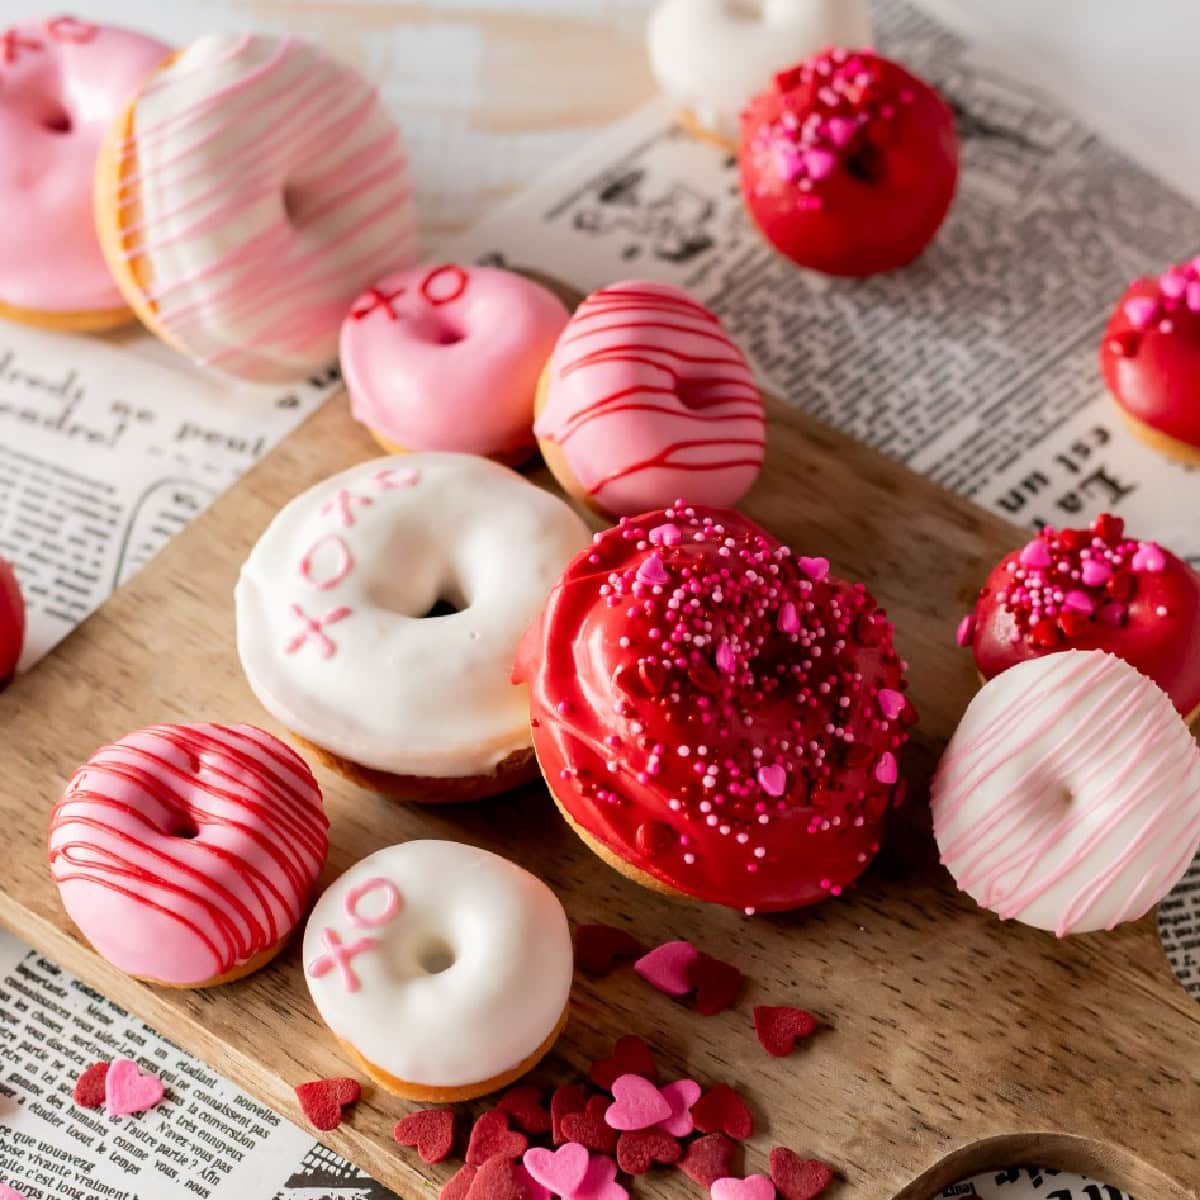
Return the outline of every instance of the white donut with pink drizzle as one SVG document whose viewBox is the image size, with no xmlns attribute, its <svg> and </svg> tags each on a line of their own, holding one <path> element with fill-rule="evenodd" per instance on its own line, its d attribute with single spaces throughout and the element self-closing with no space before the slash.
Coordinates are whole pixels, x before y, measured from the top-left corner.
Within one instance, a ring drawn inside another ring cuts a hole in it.
<svg viewBox="0 0 1200 1200">
<path fill-rule="evenodd" d="M 1200 751 L 1168 697 L 1154 683 L 1124 661 L 1101 651 L 1070 651 L 1021 662 L 989 681 L 970 704 L 939 765 L 932 787 L 934 830 L 943 861 L 964 892 L 999 915 L 1063 935 L 1111 928 L 1142 916 L 1176 884 L 1200 847 Z"/>
<path fill-rule="evenodd" d="M 698 504 L 731 508 L 746 493 L 762 467 L 765 443 L 764 405 L 748 364 L 713 313 L 680 288 L 651 282 L 625 281 L 600 289 L 583 302 L 561 334 L 542 378 L 535 431 L 547 462 L 566 490 L 610 515 L 633 515 L 668 506 L 681 495 Z"/>
<path fill-rule="evenodd" d="M 151 328 L 203 364 L 243 378 L 273 382 L 294 379 L 323 367 L 335 357 L 340 324 L 353 299 L 375 278 L 410 264 L 415 257 L 415 228 L 406 158 L 397 127 L 366 78 L 307 43 L 291 36 L 211 35 L 192 44 L 146 84 L 102 157 L 97 186 L 98 227 L 109 264 L 131 303 Z"/>
</svg>

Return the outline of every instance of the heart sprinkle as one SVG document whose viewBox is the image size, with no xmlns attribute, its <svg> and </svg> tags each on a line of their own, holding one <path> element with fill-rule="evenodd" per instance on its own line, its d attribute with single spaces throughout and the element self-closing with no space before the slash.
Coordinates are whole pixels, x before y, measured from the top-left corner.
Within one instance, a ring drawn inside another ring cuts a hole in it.
<svg viewBox="0 0 1200 1200">
<path fill-rule="evenodd" d="M 784 1006 L 760 1006 L 753 1009 L 754 1026 L 760 1043 L 769 1055 L 776 1057 L 786 1057 L 792 1052 L 797 1041 L 809 1038 L 819 1028 L 816 1018 L 805 1010 Z"/>
<path fill-rule="evenodd" d="M 339 1077 L 302 1083 L 294 1089 L 303 1112 L 311 1124 L 318 1130 L 329 1131 L 337 1128 L 342 1119 L 344 1108 L 356 1102 L 361 1097 L 361 1085 L 352 1078 Z"/>
<path fill-rule="evenodd" d="M 611 1128 L 623 1131 L 647 1129 L 672 1118 L 673 1114 L 672 1106 L 654 1084 L 637 1075 L 627 1074 L 617 1078 L 612 1084 L 613 1103 L 609 1105 L 605 1114 L 605 1121 Z"/>
<path fill-rule="evenodd" d="M 131 1115 L 146 1111 L 161 1102 L 164 1096 L 164 1085 L 156 1076 L 141 1073 L 137 1063 L 127 1058 L 119 1058 L 112 1063 L 105 1077 L 105 1105 L 108 1116 Z"/>
<path fill-rule="evenodd" d="M 445 1109 L 433 1109 L 415 1112 L 400 1120 L 394 1127 L 393 1138 L 399 1145 L 416 1148 L 418 1155 L 425 1163 L 432 1164 L 444 1161 L 450 1154 L 453 1147 L 455 1118 L 452 1111 Z"/>
<path fill-rule="evenodd" d="M 700 954 L 690 942 L 678 940 L 659 945 L 634 962 L 634 970 L 645 980 L 660 991 L 672 996 L 686 995 L 693 987 L 687 977 L 688 968 L 697 960 Z"/>
</svg>

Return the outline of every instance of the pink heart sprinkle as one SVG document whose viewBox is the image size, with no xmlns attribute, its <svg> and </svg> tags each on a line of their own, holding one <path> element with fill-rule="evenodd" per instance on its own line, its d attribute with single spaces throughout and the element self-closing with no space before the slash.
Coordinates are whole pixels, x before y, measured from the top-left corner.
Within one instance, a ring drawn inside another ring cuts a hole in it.
<svg viewBox="0 0 1200 1200">
<path fill-rule="evenodd" d="M 678 526 L 672 523 L 667 523 L 652 528 L 649 532 L 649 541 L 654 545 L 673 546 L 680 543 L 683 535 Z"/>
<path fill-rule="evenodd" d="M 648 556 L 639 566 L 636 573 L 636 578 L 639 583 L 651 586 L 663 586 L 670 582 L 670 578 L 659 554 L 655 553 Z"/>
<path fill-rule="evenodd" d="M 136 1114 L 154 1107 L 163 1099 L 164 1087 L 160 1079 L 152 1075 L 140 1073 L 138 1064 L 131 1059 L 124 1058 L 113 1061 L 105 1078 L 105 1102 L 107 1114 L 113 1116 Z"/>
<path fill-rule="evenodd" d="M 1194 281 L 1188 284 L 1186 292 L 1186 305 L 1189 311 L 1196 313 L 1200 313 L 1200 281 Z"/>
<path fill-rule="evenodd" d="M 716 663 L 719 670 L 726 674 L 732 674 L 736 669 L 736 657 L 730 644 L 724 640 L 718 644 L 716 652 Z"/>
<path fill-rule="evenodd" d="M 774 1184 L 766 1175 L 754 1174 L 742 1179 L 728 1177 L 716 1180 L 711 1186 L 710 1193 L 712 1200 L 775 1200 L 776 1192 Z"/>
<path fill-rule="evenodd" d="M 799 556 L 796 561 L 800 569 L 809 579 L 818 582 L 826 578 L 830 570 L 830 564 L 827 558 L 819 557 Z"/>
<path fill-rule="evenodd" d="M 1143 329 L 1152 324 L 1158 312 L 1158 305 L 1156 300 L 1146 297 L 1134 297 L 1125 302 L 1123 309 L 1125 315 L 1134 328 Z"/>
<path fill-rule="evenodd" d="M 961 647 L 969 647 L 973 641 L 977 622 L 974 614 L 970 613 L 963 616 L 957 627 L 956 634 L 956 643 Z"/>
<path fill-rule="evenodd" d="M 1034 539 L 1021 550 L 1019 560 L 1022 565 L 1039 569 L 1049 568 L 1052 562 L 1051 554 L 1045 542 L 1040 539 Z"/>
<path fill-rule="evenodd" d="M 1102 560 L 1088 559 L 1082 564 L 1081 581 L 1087 586 L 1092 587 L 1102 586 L 1111 578 L 1112 572 L 1110 566 Z"/>
<path fill-rule="evenodd" d="M 645 980 L 657 989 L 671 996 L 683 996 L 694 989 L 687 977 L 688 969 L 700 954 L 691 943 L 684 940 L 677 940 L 662 944 L 649 951 L 634 963 L 634 970 Z"/>
<path fill-rule="evenodd" d="M 657 1127 L 676 1137 L 685 1137 L 693 1132 L 694 1126 L 691 1110 L 702 1094 L 702 1088 L 696 1081 L 684 1079 L 666 1085 L 661 1090 L 661 1095 L 671 1107 L 671 1115 L 668 1119 L 658 1122 Z"/>
<path fill-rule="evenodd" d="M 857 130 L 857 122 L 852 119 L 841 117 L 832 117 L 827 121 L 826 129 L 830 139 L 837 147 L 843 147 L 849 143 Z"/>
<path fill-rule="evenodd" d="M 784 794 L 787 784 L 787 771 L 778 764 L 769 764 L 759 767 L 757 774 L 757 779 L 764 792 L 773 797 L 778 797 Z"/>
<path fill-rule="evenodd" d="M 1065 595 L 1063 602 L 1064 609 L 1090 615 L 1094 610 L 1096 602 L 1086 593 L 1079 590 L 1072 590 Z"/>
<path fill-rule="evenodd" d="M 0 1183 L 0 1200 L 28 1200 L 24 1193 L 19 1192 L 6 1184 Z"/>
<path fill-rule="evenodd" d="M 589 1153 L 586 1147 L 576 1142 L 570 1142 L 553 1151 L 539 1146 L 527 1149 L 523 1157 L 523 1163 L 530 1176 L 552 1193 L 561 1197 L 571 1196 L 581 1187 L 587 1172 L 589 1163 Z"/>
<path fill-rule="evenodd" d="M 777 153 L 777 167 L 780 177 L 786 182 L 793 182 L 804 173 L 804 160 L 802 155 L 790 146 L 780 147 Z"/>
<path fill-rule="evenodd" d="M 1185 273 L 1177 269 L 1172 268 L 1159 278 L 1159 288 L 1163 295 L 1171 299 L 1176 299 L 1183 296 L 1189 281 Z"/>
<path fill-rule="evenodd" d="M 614 1159 L 605 1155 L 592 1156 L 583 1182 L 573 1195 L 563 1200 L 628 1200 L 629 1194 L 626 1188 L 616 1182 L 617 1165 Z"/>
<path fill-rule="evenodd" d="M 816 180 L 826 179 L 835 169 L 837 162 L 836 156 L 830 151 L 816 148 L 805 151 L 803 156 L 805 168 L 810 178 Z"/>
<path fill-rule="evenodd" d="M 628 1074 L 617 1077 L 612 1086 L 613 1103 L 609 1105 L 605 1113 L 605 1121 L 611 1128 L 623 1131 L 644 1130 L 670 1119 L 673 1115 L 671 1105 L 653 1083 L 637 1075 Z"/>
<path fill-rule="evenodd" d="M 778 621 L 778 627 L 780 631 L 789 634 L 797 633 L 801 628 L 796 606 L 790 601 L 784 603 L 779 610 Z"/>
<path fill-rule="evenodd" d="M 1115 628 L 1121 627 L 1124 623 L 1126 615 L 1126 607 L 1122 604 L 1113 602 L 1105 605 L 1099 610 L 1098 619 L 1106 625 Z"/>
<path fill-rule="evenodd" d="M 889 720 L 895 720 L 906 709 L 906 700 L 904 694 L 894 689 L 880 688 L 877 694 L 877 702 L 882 713 Z"/>
<path fill-rule="evenodd" d="M 886 785 L 891 785 L 896 783 L 898 779 L 898 768 L 897 761 L 893 753 L 887 751 L 882 754 L 876 764 L 874 773 L 877 781 Z"/>
<path fill-rule="evenodd" d="M 1160 573 L 1166 569 L 1166 560 L 1163 552 L 1157 544 L 1152 542 L 1141 542 L 1132 560 L 1132 568 L 1138 572 Z"/>
</svg>

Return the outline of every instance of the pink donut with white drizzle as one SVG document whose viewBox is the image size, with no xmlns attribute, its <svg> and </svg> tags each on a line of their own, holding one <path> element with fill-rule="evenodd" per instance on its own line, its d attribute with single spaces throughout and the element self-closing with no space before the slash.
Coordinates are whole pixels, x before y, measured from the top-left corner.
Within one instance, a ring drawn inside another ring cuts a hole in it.
<svg viewBox="0 0 1200 1200">
<path fill-rule="evenodd" d="M 147 82 L 105 142 L 97 169 L 97 227 L 108 264 L 130 303 L 148 327 L 202 365 L 248 380 L 287 382 L 328 367 L 336 355 L 339 329 L 350 303 L 373 279 L 411 264 L 416 256 L 415 225 L 406 157 L 398 128 L 369 81 L 316 46 L 291 36 L 211 35 L 192 43 Z"/>
<path fill-rule="evenodd" d="M 250 725 L 152 725 L 100 750 L 76 771 L 50 818 L 49 864 L 68 914 L 97 951 L 118 968 L 138 978 L 174 987 L 209 986 L 239 978 L 262 966 L 279 951 L 305 911 L 327 851 L 327 823 L 319 787 L 304 761 L 276 738 Z"/>
<path fill-rule="evenodd" d="M 624 281 L 596 291 L 582 303 L 562 333 L 540 382 L 535 430 L 543 457 L 565 490 L 606 515 L 633 515 L 668 506 L 679 494 L 706 506 L 732 507 L 746 494 L 762 467 L 765 444 L 765 414 L 762 398 L 746 359 L 727 334 L 716 315 L 680 288 L 646 281 Z"/>
<path fill-rule="evenodd" d="M 61 16 L 0 30 L 0 213 L 0 315 L 31 324 L 74 330 L 99 329 L 124 323 L 133 317 L 104 260 L 92 217 L 94 175 L 98 150 L 111 124 L 142 82 L 170 54 L 169 46 L 138 33 Z"/>
<path fill-rule="evenodd" d="M 491 457 L 512 465 L 534 453 L 534 402 L 539 376 L 570 313 L 550 290 L 520 275 L 502 269 L 444 264 L 396 272 L 378 281 L 356 300 L 342 326 L 339 348 L 343 373 L 350 394 L 352 413 L 391 454 L 406 450 L 456 451 Z"/>
</svg>

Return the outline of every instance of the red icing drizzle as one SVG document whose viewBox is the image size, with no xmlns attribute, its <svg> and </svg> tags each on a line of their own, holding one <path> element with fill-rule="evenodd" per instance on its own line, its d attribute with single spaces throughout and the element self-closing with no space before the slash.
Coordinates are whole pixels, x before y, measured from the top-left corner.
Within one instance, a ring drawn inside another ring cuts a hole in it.
<svg viewBox="0 0 1200 1200">
<path fill-rule="evenodd" d="M 42 43 L 20 33 L 17 29 L 9 28 L 0 33 L 0 62 L 7 64 L 15 63 L 23 51 L 38 52 L 43 49 Z"/>
<path fill-rule="evenodd" d="M 434 308 L 453 302 L 463 296 L 470 280 L 467 272 L 457 265 L 444 265 L 433 269 L 425 276 L 419 286 L 419 294 Z M 349 314 L 356 321 L 363 320 L 379 309 L 383 309 L 391 321 L 400 320 L 393 302 L 407 293 L 407 288 L 402 286 L 393 291 L 385 292 L 376 287 L 370 287 L 357 299 Z"/>
<path fill-rule="evenodd" d="M 47 32 L 52 40 L 64 43 L 84 44 L 93 40 L 98 32 L 97 26 L 71 16 L 60 16 L 49 20 L 46 25 Z"/>
<path fill-rule="evenodd" d="M 516 674 L 530 684 L 535 747 L 559 801 L 577 824 L 626 861 L 688 894 L 742 909 L 786 909 L 836 894 L 859 875 L 878 848 L 884 814 L 894 794 L 894 756 L 916 714 L 902 694 L 904 667 L 892 648 L 891 627 L 865 588 L 827 575 L 814 580 L 789 549 L 736 512 L 678 505 L 605 531 L 568 568 L 521 648 Z"/>
<path fill-rule="evenodd" d="M 108 746 L 77 770 L 52 814 L 50 864 L 58 884 L 79 880 L 125 895 L 133 906 L 148 908 L 179 923 L 212 954 L 214 975 L 222 974 L 283 938 L 300 918 L 327 850 L 327 824 L 317 783 L 302 760 L 278 740 L 252 726 L 158 725 Z M 236 876 L 252 899 L 247 901 L 219 882 L 219 876 Z M 202 923 L 178 911 L 183 901 L 202 910 Z M 211 872 L 195 866 L 197 849 L 211 862 Z M 69 827 L 73 840 L 61 841 L 55 834 Z M 196 832 L 182 841 L 181 831 Z"/>
</svg>

